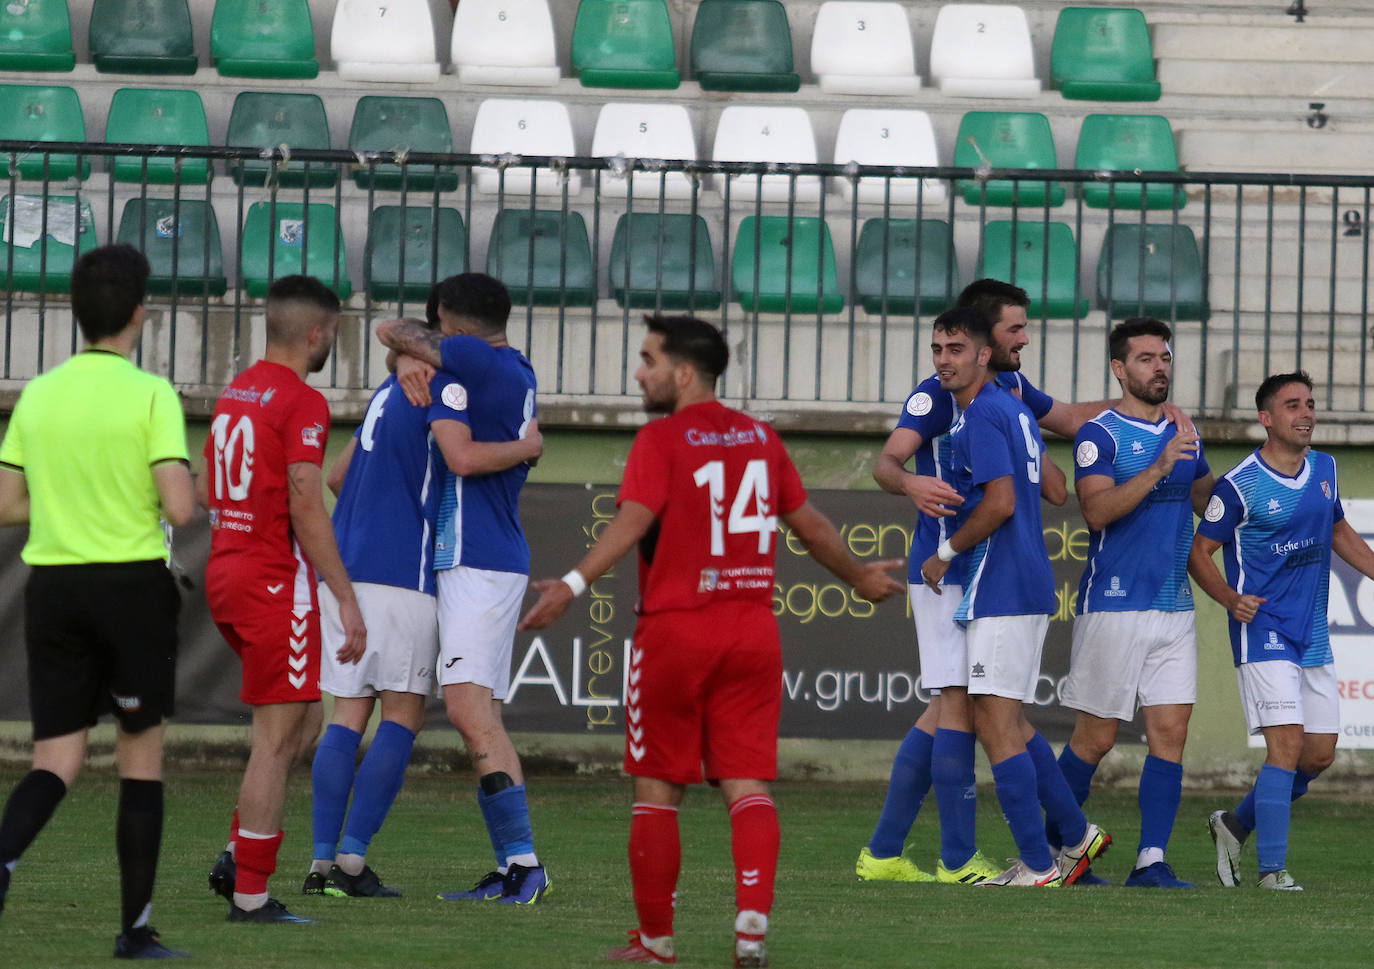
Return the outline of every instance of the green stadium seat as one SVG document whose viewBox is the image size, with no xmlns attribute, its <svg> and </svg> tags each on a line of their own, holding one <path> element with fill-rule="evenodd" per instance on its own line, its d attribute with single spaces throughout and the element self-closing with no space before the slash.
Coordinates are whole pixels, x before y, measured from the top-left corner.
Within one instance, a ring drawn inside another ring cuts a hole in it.
<svg viewBox="0 0 1374 969">
<path fill-rule="evenodd" d="M 671 21 L 665 0 L 580 0 L 572 40 L 572 66 L 584 87 L 655 89 L 676 89 L 680 83 Z"/>
<path fill-rule="evenodd" d="M 347 146 L 354 152 L 397 150 L 449 153 L 453 152 L 453 138 L 448 116 L 442 101 L 436 98 L 417 98 L 368 95 L 360 98 L 356 106 Z M 406 165 L 404 171 L 407 191 L 433 191 L 437 184 L 439 191 L 451 191 L 458 186 L 458 174 L 449 166 L 416 165 Z M 402 185 L 402 167 L 394 164 L 379 164 L 374 166 L 359 166 L 354 173 L 355 183 L 363 188 L 371 184 L 380 189 L 400 189 Z"/>
<path fill-rule="evenodd" d="M 72 71 L 76 64 L 67 0 L 17 0 L 0 6 L 0 70 L 15 71 Z"/>
<path fill-rule="evenodd" d="M 875 218 L 865 222 L 861 228 L 854 257 L 856 297 L 867 312 L 904 315 L 938 313 L 952 306 L 958 293 L 959 274 L 951 224 L 942 220 L 889 219 Z"/>
<path fill-rule="evenodd" d="M 1110 101 L 1157 101 L 1161 94 L 1161 86 L 1156 77 L 1152 44 L 1144 14 L 1139 9 L 1067 7 L 1060 11 L 1052 44 L 1050 82 L 1065 98 Z"/>
<path fill-rule="evenodd" d="M 1179 171 L 1179 162 L 1173 133 L 1168 118 L 1157 115 L 1131 115 L 1091 114 L 1084 119 L 1078 140 L 1075 167 L 1084 170 L 1147 171 Z M 1159 209 L 1182 208 L 1187 200 L 1182 186 L 1164 183 L 1128 184 L 1103 184 L 1084 183 L 1082 190 L 1085 205 L 1096 208 L 1139 209 Z"/>
<path fill-rule="evenodd" d="M 1059 166 L 1049 121 L 1043 114 L 1030 112 L 996 112 L 970 111 L 962 117 L 956 142 L 953 166 L 975 168 L 988 165 L 994 168 L 1053 169 Z M 1052 207 L 1062 204 L 1065 197 L 1064 188 L 1056 183 L 994 179 L 985 183 L 973 180 L 959 180 L 958 187 L 968 205 L 979 205 L 984 198 L 983 189 L 986 184 L 986 204 L 992 206 L 1044 206 L 1047 196 Z"/>
<path fill-rule="evenodd" d="M 845 302 L 839 285 L 835 253 L 828 226 L 816 217 L 748 216 L 741 221 L 736 238 L 732 266 L 732 281 L 735 297 L 745 310 L 775 313 L 840 312 Z M 788 253 L 792 255 L 790 276 L 788 270 Z"/>
<path fill-rule="evenodd" d="M 105 142 L 114 144 L 209 146 L 207 114 L 199 93 L 193 90 L 147 89 L 122 88 L 114 92 L 107 117 Z M 178 180 L 177 158 L 169 156 L 146 158 L 146 181 L 155 184 L 172 184 Z M 145 180 L 144 157 L 113 157 L 109 163 L 112 167 L 114 180 L 121 182 L 140 182 Z M 204 158 L 184 158 L 181 163 L 179 179 L 182 184 L 204 184 L 209 178 L 209 161 Z"/>
<path fill-rule="evenodd" d="M 211 26 L 211 54 L 219 74 L 225 76 L 263 78 L 315 78 L 318 73 L 313 29 L 308 0 L 217 0 Z"/>
<path fill-rule="evenodd" d="M 1009 281 L 1026 290 L 1031 301 L 1028 313 L 1031 317 L 1067 318 L 1085 316 L 1090 303 L 1086 297 L 1075 298 L 1078 252 L 1071 226 L 1058 222 L 1020 221 L 1015 224 L 1015 235 L 1011 221 L 991 221 L 985 226 L 978 272 L 978 278 L 992 278 Z"/>
<path fill-rule="evenodd" d="M 274 92 L 241 92 L 235 99 L 227 127 L 226 144 L 230 146 L 273 147 L 287 144 L 290 148 L 327 149 L 331 147 L 328 120 L 323 102 L 318 95 Z M 307 181 L 305 162 L 292 160 L 283 169 L 271 161 L 244 159 L 229 161 L 228 169 L 236 184 L 251 186 L 264 185 L 273 168 L 277 184 L 286 187 L 302 187 Z M 309 167 L 308 181 L 311 188 L 333 187 L 338 177 L 335 165 L 316 162 Z"/>
<path fill-rule="evenodd" d="M 120 73 L 166 75 L 194 75 L 198 67 L 191 16 L 187 0 L 93 0 L 90 12 L 89 47 L 96 70 L 103 73 Z"/>
<path fill-rule="evenodd" d="M 241 239 L 241 284 L 251 298 L 265 298 L 272 281 L 282 276 L 298 273 L 317 276 L 344 301 L 351 296 L 352 288 L 346 272 L 345 245 L 335 207 L 331 204 L 311 202 L 307 215 L 301 203 L 276 202 L 274 211 L 271 200 L 255 202 L 247 213 Z"/>
<path fill-rule="evenodd" d="M 779 0 L 703 0 L 697 8 L 691 44 L 691 63 L 694 76 L 703 90 L 796 92 L 800 88 L 800 77 L 794 70 L 792 40 L 786 9 Z"/>
<path fill-rule="evenodd" d="M 1109 227 L 1098 262 L 1097 285 L 1097 303 L 1112 319 L 1148 315 L 1167 320 L 1207 320 L 1210 314 L 1198 244 L 1191 228 L 1183 225 L 1116 224 Z"/>
<path fill-rule="evenodd" d="M 28 292 L 65 293 L 70 292 L 70 275 L 76 255 L 97 247 L 95 220 L 89 201 L 68 196 L 6 195 L 0 199 L 0 281 L 7 290 Z M 15 209 L 11 226 L 11 204 Z M 79 224 L 77 214 L 78 204 L 80 208 Z"/>
<path fill-rule="evenodd" d="M 84 118 L 78 94 L 72 87 L 12 85 L 0 85 L 0 129 L 7 139 L 36 142 L 53 141 L 86 142 Z M 77 176 L 77 155 L 44 155 L 40 153 L 25 153 L 17 156 L 17 169 L 22 179 L 61 181 Z M 90 175 L 90 159 L 82 158 L 79 177 L 83 180 Z"/>
<path fill-rule="evenodd" d="M 422 206 L 406 206 L 403 225 L 401 206 L 380 206 L 371 213 L 368 238 L 366 287 L 369 298 L 376 300 L 426 300 L 434 283 L 449 276 L 463 272 L 466 264 L 467 237 L 462 215 L 454 208 L 437 209 L 437 223 L 434 209 Z M 405 256 L 403 278 L 401 263 L 402 250 Z"/>
<path fill-rule="evenodd" d="M 721 301 L 708 226 L 703 217 L 684 214 L 626 213 L 618 221 L 614 233 L 608 269 L 612 294 L 621 307 L 634 308 L 688 310 L 715 310 Z"/>
<path fill-rule="evenodd" d="M 531 305 L 591 306 L 596 299 L 591 250 L 584 219 L 580 213 L 529 209 L 501 209 L 498 214 L 489 241 L 485 272 L 506 284 L 513 302 Z"/>
<path fill-rule="evenodd" d="M 172 198 L 133 198 L 125 203 L 115 241 L 130 244 L 144 252 L 151 266 L 148 293 L 166 297 L 175 291 L 179 296 L 224 295 L 227 285 L 223 265 L 220 232 L 213 208 L 206 201 L 185 199 L 176 204 Z"/>
</svg>

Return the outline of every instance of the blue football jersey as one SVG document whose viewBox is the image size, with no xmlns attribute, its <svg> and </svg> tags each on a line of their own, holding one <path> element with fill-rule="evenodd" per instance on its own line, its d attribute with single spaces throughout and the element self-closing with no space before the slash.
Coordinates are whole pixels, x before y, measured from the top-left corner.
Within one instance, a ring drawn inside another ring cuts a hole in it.
<svg viewBox="0 0 1374 969">
<path fill-rule="evenodd" d="M 1016 396 L 994 385 L 984 386 L 951 429 L 953 484 L 965 499 L 956 516 L 955 531 L 979 505 L 988 481 L 1010 476 L 1015 494 L 1015 512 L 991 535 L 969 551 L 963 593 L 956 617 L 960 622 L 995 616 L 1052 614 L 1056 608 L 1053 574 L 1044 542 L 1041 509 L 1041 470 L 1044 444 L 1032 413 Z"/>
<path fill-rule="evenodd" d="M 412 589 L 434 596 L 433 544 L 438 492 L 437 475 L 439 467 L 430 442 L 428 409 L 409 404 L 393 374 L 373 393 L 364 420 L 355 432 L 356 444 L 332 517 L 337 543 L 350 580 Z M 452 379 L 440 372 L 431 383 L 431 392 L 437 399 Z"/>
<path fill-rule="evenodd" d="M 435 549 L 435 569 L 446 569 L 460 565 L 478 569 L 529 574 L 529 549 L 519 518 L 518 499 L 530 467 L 524 463 L 494 474 L 459 477 L 446 469 L 439 502 Z M 529 362 L 520 351 L 508 346 L 496 347 L 477 337 L 462 335 L 447 338 L 441 342 L 442 365 L 455 381 L 432 403 L 430 420 L 455 419 L 468 425 L 474 442 L 507 442 L 521 438 L 535 415 L 536 378 Z"/>
<path fill-rule="evenodd" d="M 1088 560 L 1079 587 L 1077 612 L 1156 610 L 1170 612 L 1191 611 L 1194 604 L 1186 566 L 1193 536 L 1192 484 L 1210 472 L 1201 447 L 1194 458 L 1177 460 L 1170 474 L 1159 482 L 1132 511 L 1090 534 Z M 1094 475 L 1110 477 L 1117 486 L 1131 479 L 1150 465 L 1176 433 L 1176 425 L 1166 420 L 1146 422 L 1109 409 L 1081 427 L 1075 439 L 1075 481 Z"/>
<path fill-rule="evenodd" d="M 1310 450 L 1298 475 L 1289 477 L 1266 465 L 1257 449 L 1217 482 L 1197 533 L 1222 544 L 1227 582 L 1238 592 L 1266 598 L 1251 623 L 1243 624 L 1228 618 L 1235 664 L 1285 659 L 1308 667 L 1332 663 L 1326 617 L 1333 527 L 1344 515 L 1339 498 L 1334 458 L 1323 452 Z"/>
</svg>

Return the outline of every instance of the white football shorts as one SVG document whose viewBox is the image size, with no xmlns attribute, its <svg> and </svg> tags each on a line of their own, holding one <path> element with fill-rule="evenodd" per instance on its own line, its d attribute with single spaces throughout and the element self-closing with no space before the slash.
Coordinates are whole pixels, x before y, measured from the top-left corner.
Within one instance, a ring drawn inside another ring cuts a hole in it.
<svg viewBox="0 0 1374 969">
<path fill-rule="evenodd" d="M 505 700 L 509 691 L 514 635 L 528 581 L 526 574 L 475 569 L 464 566 L 456 566 L 437 572 L 438 623 L 440 643 L 438 677 L 441 686 L 468 682 L 490 688 L 494 699 Z"/>
<path fill-rule="evenodd" d="M 354 583 L 353 588 L 368 631 L 366 652 L 357 665 L 341 663 L 334 657 L 346 638 L 339 615 L 338 601 L 322 581 L 318 587 L 322 640 L 321 689 L 337 697 L 361 698 L 375 696 L 382 691 L 407 692 L 429 697 L 434 691 L 435 660 L 438 654 L 438 623 L 435 597 L 414 590 L 372 583 Z"/>
<path fill-rule="evenodd" d="M 1094 612 L 1076 616 L 1073 627 L 1070 670 L 1063 687 L 1062 704 L 1098 717 L 1130 721 L 1138 707 L 1196 703 L 1197 654 L 1193 611 L 1142 610 Z"/>
<path fill-rule="evenodd" d="M 1237 670 L 1241 697 L 1249 733 L 1255 735 L 1260 734 L 1264 727 L 1300 723 L 1308 734 L 1338 734 L 1340 730 L 1339 699 L 1339 683 L 1333 665 L 1305 668 L 1285 659 L 1241 664 Z"/>
<path fill-rule="evenodd" d="M 991 695 L 1033 703 L 1038 683 L 1042 650 L 1049 623 L 1049 615 L 1019 615 L 978 618 L 969 622 L 966 627 L 968 679 L 969 695 Z"/>
<path fill-rule="evenodd" d="M 945 687 L 966 687 L 968 683 L 966 636 L 964 628 L 955 621 L 954 617 L 963 595 L 962 586 L 942 585 L 942 594 L 937 594 L 923 583 L 908 585 L 917 638 L 921 686 L 935 693 Z"/>
</svg>

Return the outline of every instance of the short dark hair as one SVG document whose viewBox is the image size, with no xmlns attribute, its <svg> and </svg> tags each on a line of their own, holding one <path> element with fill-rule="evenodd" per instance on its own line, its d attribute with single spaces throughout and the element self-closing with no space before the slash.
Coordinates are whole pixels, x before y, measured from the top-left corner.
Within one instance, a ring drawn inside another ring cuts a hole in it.
<svg viewBox="0 0 1374 969">
<path fill-rule="evenodd" d="M 729 349 L 719 329 L 711 324 L 690 315 L 667 315 L 656 313 L 644 315 L 644 322 L 650 331 L 663 337 L 663 352 L 675 360 L 689 362 L 699 374 L 713 384 L 725 370 L 729 361 Z"/>
<path fill-rule="evenodd" d="M 993 326 L 989 315 L 980 309 L 969 306 L 957 306 L 936 317 L 932 325 L 932 329 L 950 333 L 965 333 L 986 345 L 990 345 Z"/>
<path fill-rule="evenodd" d="M 1111 359 L 1124 362 L 1127 357 L 1130 338 L 1142 336 L 1156 336 L 1167 342 L 1172 339 L 1172 331 L 1167 324 L 1153 317 L 1136 317 L 1126 319 L 1113 328 L 1109 335 L 1109 351 Z"/>
<path fill-rule="evenodd" d="M 1030 307 L 1030 298 L 1025 290 L 1012 284 L 990 278 L 985 278 L 974 281 L 964 288 L 957 301 L 956 306 L 980 309 L 995 324 L 1000 317 L 1004 306 Z"/>
<path fill-rule="evenodd" d="M 84 338 L 92 344 L 120 332 L 128 325 L 136 310 L 145 301 L 150 265 L 143 253 L 130 244 L 112 244 L 93 249 L 81 255 L 73 266 L 70 279 L 72 309 Z"/>
<path fill-rule="evenodd" d="M 506 286 L 499 280 L 487 274 L 473 272 L 450 276 L 436 284 L 436 320 L 438 306 L 476 323 L 489 332 L 504 332 L 512 309 L 512 303 Z"/>
<path fill-rule="evenodd" d="M 1312 379 L 1304 369 L 1293 372 L 1272 374 L 1263 381 L 1256 393 L 1255 398 L 1257 410 L 1266 412 L 1274 397 L 1283 386 L 1292 383 L 1302 383 L 1311 391 L 1315 388 Z"/>
<path fill-rule="evenodd" d="M 270 343 L 292 343 L 303 337 L 307 325 L 313 325 L 317 318 L 312 314 L 293 312 L 296 308 L 312 309 L 319 313 L 336 314 L 340 311 L 340 301 L 337 295 L 316 277 L 299 274 L 292 274 L 277 278 L 269 287 L 265 308 L 267 337 Z"/>
</svg>

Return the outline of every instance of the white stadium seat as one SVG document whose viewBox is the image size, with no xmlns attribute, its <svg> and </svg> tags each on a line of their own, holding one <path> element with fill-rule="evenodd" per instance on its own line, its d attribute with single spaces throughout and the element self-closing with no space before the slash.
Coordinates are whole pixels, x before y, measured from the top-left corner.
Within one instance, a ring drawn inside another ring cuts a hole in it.
<svg viewBox="0 0 1374 969">
<path fill-rule="evenodd" d="M 622 155 L 629 158 L 696 161 L 696 144 L 689 114 L 685 106 L 642 102 L 608 102 L 599 113 L 592 144 L 592 157 L 606 158 Z M 660 180 L 665 198 L 691 198 L 692 183 L 684 172 L 670 172 L 660 178 L 658 174 L 640 171 L 634 174 L 632 197 L 658 199 L 660 192 Z M 602 176 L 605 189 L 612 196 L 624 194 L 626 179 L 609 172 Z"/>
<path fill-rule="evenodd" d="M 868 165 L 924 167 L 939 166 L 933 127 L 929 116 L 925 111 L 904 109 L 856 109 L 847 110 L 841 118 L 837 134 L 834 161 L 836 165 L 846 165 L 852 162 Z M 891 179 L 889 196 L 883 177 L 869 176 L 858 180 L 859 202 L 869 204 L 883 204 L 885 198 L 896 205 L 914 205 L 918 203 L 918 179 Z M 946 183 L 937 179 L 924 179 L 919 201 L 928 204 L 943 203 L 947 197 Z M 847 203 L 853 200 L 854 188 L 849 178 L 838 179 L 840 191 Z"/>
<path fill-rule="evenodd" d="M 435 34 L 428 0 L 338 0 L 331 32 L 331 55 L 341 79 L 409 83 L 430 83 L 438 79 L 441 68 L 436 58 Z"/>
<path fill-rule="evenodd" d="M 1007 5 L 949 4 L 939 10 L 935 24 L 930 57 L 930 72 L 943 94 L 954 96 L 1000 98 L 1031 98 L 1039 95 L 1042 86 L 1036 76 L 1030 31 L 1024 11 L 1019 7 Z"/>
<path fill-rule="evenodd" d="M 481 155 L 542 155 L 566 157 L 576 155 L 572 124 L 567 107 L 560 102 L 539 100 L 489 99 L 479 105 L 472 133 L 470 152 Z M 506 194 L 529 194 L 533 181 L 536 195 L 560 195 L 564 188 L 559 174 L 547 170 L 513 167 L 505 170 L 504 189 Z M 474 168 L 476 189 L 479 193 L 495 195 L 503 188 L 499 170 L 493 167 Z M 580 192 L 582 184 L 580 172 L 568 172 L 568 192 L 575 195 Z"/>
<path fill-rule="evenodd" d="M 722 111 L 718 123 L 712 155 L 713 161 L 746 161 L 815 164 L 819 160 L 811 121 L 805 110 L 799 107 L 730 105 Z M 763 201 L 788 202 L 792 178 L 783 174 L 762 175 L 761 196 Z M 760 177 L 752 174 L 729 176 L 731 199 L 743 201 L 755 199 Z M 818 202 L 821 194 L 821 178 L 815 174 L 796 177 L 796 202 Z M 723 196 L 725 189 L 725 179 L 717 177 L 717 186 Z"/>
<path fill-rule="evenodd" d="M 546 87 L 557 85 L 560 75 L 556 57 L 554 24 L 547 0 L 462 0 L 456 11 L 452 34 L 451 59 L 454 71 L 461 82 L 473 84 Z"/>
<path fill-rule="evenodd" d="M 909 94 L 919 89 L 921 82 L 916 73 L 915 51 L 905 7 L 895 2 L 850 2 L 846 0 L 828 0 L 820 5 L 812 35 L 811 66 L 823 91 L 842 94 L 891 95 Z"/>
</svg>

